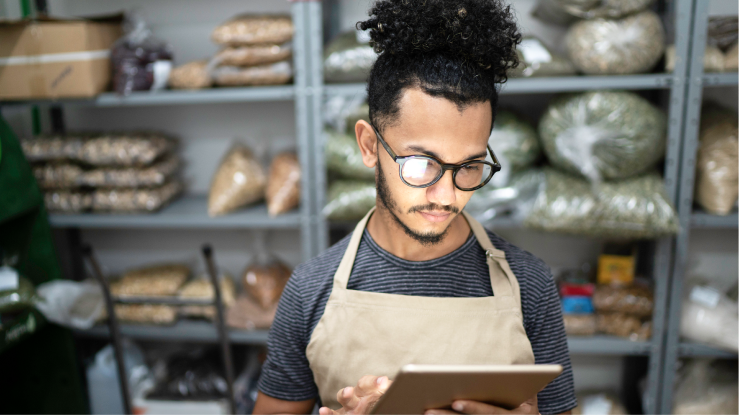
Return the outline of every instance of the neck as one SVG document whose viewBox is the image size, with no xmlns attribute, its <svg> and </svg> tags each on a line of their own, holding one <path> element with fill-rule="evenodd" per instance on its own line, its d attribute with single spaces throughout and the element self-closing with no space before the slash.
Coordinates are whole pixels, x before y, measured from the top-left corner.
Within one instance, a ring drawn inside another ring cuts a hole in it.
<svg viewBox="0 0 739 415">
<path fill-rule="evenodd" d="M 431 245 L 423 245 L 405 233 L 401 226 L 397 224 L 389 211 L 379 202 L 367 225 L 367 229 L 374 240 L 380 247 L 399 258 L 411 261 L 426 261 L 441 257 L 452 252 L 465 243 L 471 230 L 467 222 L 460 212 L 452 221 L 446 235 L 439 243 Z"/>
</svg>

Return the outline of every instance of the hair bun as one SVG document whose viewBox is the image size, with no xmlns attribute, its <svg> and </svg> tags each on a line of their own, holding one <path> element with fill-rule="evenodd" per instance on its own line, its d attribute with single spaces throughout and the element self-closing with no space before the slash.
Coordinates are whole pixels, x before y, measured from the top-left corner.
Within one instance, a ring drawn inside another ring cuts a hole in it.
<svg viewBox="0 0 739 415">
<path fill-rule="evenodd" d="M 468 62 L 478 65 L 483 69 L 493 71 L 497 79 L 505 80 L 507 70 L 518 65 L 518 58 L 514 48 L 522 39 L 510 7 L 498 0 L 378 0 L 369 11 L 370 18 L 356 25 L 361 30 L 369 29 L 373 47 L 378 54 L 406 55 L 429 54 L 435 53 L 458 57 Z"/>
</svg>

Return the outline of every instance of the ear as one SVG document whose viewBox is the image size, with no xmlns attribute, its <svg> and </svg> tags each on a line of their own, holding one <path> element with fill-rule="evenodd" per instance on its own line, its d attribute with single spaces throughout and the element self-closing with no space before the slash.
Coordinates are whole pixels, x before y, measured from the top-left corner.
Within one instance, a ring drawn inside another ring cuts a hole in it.
<svg viewBox="0 0 739 415">
<path fill-rule="evenodd" d="M 367 122 L 363 120 L 358 120 L 355 126 L 355 132 L 358 145 L 362 155 L 363 163 L 370 168 L 374 168 L 377 163 L 377 156 L 378 142 L 374 131 L 371 125 Z"/>
</svg>

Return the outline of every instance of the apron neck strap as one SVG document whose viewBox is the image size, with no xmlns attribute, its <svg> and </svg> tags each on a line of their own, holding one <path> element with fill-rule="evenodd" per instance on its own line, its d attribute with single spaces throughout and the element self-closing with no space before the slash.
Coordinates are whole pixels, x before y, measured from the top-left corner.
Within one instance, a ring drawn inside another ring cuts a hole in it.
<svg viewBox="0 0 739 415">
<path fill-rule="evenodd" d="M 346 289 L 353 267 L 360 242 L 369 219 L 376 209 L 374 206 L 357 225 L 354 230 L 347 248 L 336 272 L 334 280 L 334 289 Z"/>
</svg>

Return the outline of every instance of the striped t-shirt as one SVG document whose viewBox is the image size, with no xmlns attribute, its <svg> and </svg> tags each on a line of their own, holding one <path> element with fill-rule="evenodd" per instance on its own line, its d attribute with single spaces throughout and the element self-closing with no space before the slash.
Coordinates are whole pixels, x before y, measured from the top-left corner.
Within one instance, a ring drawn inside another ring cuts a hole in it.
<svg viewBox="0 0 739 415">
<path fill-rule="evenodd" d="M 323 313 L 332 288 L 333 278 L 349 242 L 349 235 L 320 255 L 297 267 L 287 284 L 280 300 L 276 316 L 269 335 L 267 359 L 263 366 L 258 388 L 262 393 L 278 399 L 296 401 L 320 398 L 306 354 L 306 349 L 312 334 Z M 361 240 L 347 289 L 402 295 L 437 297 L 480 297 L 493 295 L 485 253 L 473 235 L 453 253 L 432 260 L 418 262 L 401 259 L 382 249 L 365 230 Z M 525 330 L 532 346 L 536 364 L 561 364 L 564 369 L 562 374 L 537 395 L 541 414 L 566 412 L 576 406 L 572 372 L 558 294 L 550 271 L 543 261 L 504 240 L 492 232 L 488 232 L 493 245 L 504 252 L 511 269 L 519 281 Z"/>
</svg>

